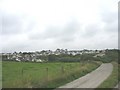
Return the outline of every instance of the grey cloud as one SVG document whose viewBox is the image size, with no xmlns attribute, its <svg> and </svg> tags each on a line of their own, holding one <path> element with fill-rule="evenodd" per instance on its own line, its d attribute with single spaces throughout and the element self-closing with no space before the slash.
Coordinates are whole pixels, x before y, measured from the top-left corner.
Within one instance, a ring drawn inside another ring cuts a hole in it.
<svg viewBox="0 0 120 90">
<path fill-rule="evenodd" d="M 16 16 L 9 15 L 3 14 L 2 19 L 2 24 L 1 22 L 2 28 L 2 34 L 17 34 L 21 32 L 22 28 L 22 22 L 20 18 Z"/>
<path fill-rule="evenodd" d="M 27 49 L 30 45 L 30 41 L 24 38 L 24 36 L 20 35 L 14 35 L 8 34 L 10 35 L 4 35 L 0 36 L 2 37 L 2 41 L 3 41 L 1 44 L 3 53 L 4 52 L 17 51 L 23 50 L 22 51 Z"/>
<path fill-rule="evenodd" d="M 47 38 L 51 38 L 58 37 L 63 33 L 63 29 L 62 29 L 59 27 L 49 27 L 44 31 L 43 35 L 45 35 L 42 37 Z"/>
<path fill-rule="evenodd" d="M 79 30 L 81 29 L 79 28 L 81 24 L 80 24 L 75 20 L 76 21 L 73 20 L 72 22 L 68 23 L 68 25 L 64 28 L 64 32 L 62 32 L 68 34 L 66 35 L 71 35 L 75 33 L 77 33 L 78 29 Z"/>
<path fill-rule="evenodd" d="M 35 22 L 28 19 L 23 15 L 15 15 L 9 14 L 2 12 L 1 11 L 2 16 L 1 20 L 2 18 L 1 22 L 2 21 L 0 24 L 0 25 L 2 28 L 2 35 L 15 34 L 27 33 L 28 32 L 33 30 L 35 26 Z"/>
<path fill-rule="evenodd" d="M 43 31 L 45 32 L 39 32 L 39 31 L 32 33 L 29 34 L 29 38 L 32 40 L 40 40 L 43 39 L 41 40 L 46 39 L 53 38 L 58 36 L 62 33 L 61 32 L 60 28 L 53 27 L 49 27 L 45 30 Z"/>
<path fill-rule="evenodd" d="M 74 37 L 76 33 L 80 30 L 79 25 L 80 24 L 76 21 L 72 21 L 70 22 L 63 27 L 56 27 L 52 26 L 48 27 L 47 28 L 43 33 L 38 33 L 32 34 L 28 37 L 31 39 L 37 40 L 38 38 L 38 40 L 43 39 L 54 39 L 56 41 L 65 42 L 69 41 L 68 42 L 73 40 Z"/>
<path fill-rule="evenodd" d="M 84 38 L 88 38 L 96 36 L 98 33 L 99 35 L 100 30 L 101 30 L 99 25 L 97 24 L 94 24 L 86 26 L 84 31 L 82 35 L 80 35 Z"/>
<path fill-rule="evenodd" d="M 110 32 L 113 33 L 118 33 L 118 23 L 116 19 L 116 22 L 108 23 L 106 24 L 105 29 L 109 34 Z"/>
<path fill-rule="evenodd" d="M 117 12 L 107 11 L 103 11 L 105 12 L 101 13 L 103 22 L 107 23 L 111 23 L 117 20 L 118 15 Z M 107 13 L 106 14 L 106 12 L 107 12 Z"/>
<path fill-rule="evenodd" d="M 98 18 L 101 19 L 97 21 L 99 22 L 95 24 L 90 24 L 87 26 L 86 27 L 86 22 L 83 26 L 80 22 L 82 21 L 77 22 L 77 19 L 72 20 L 64 26 L 52 26 L 46 27 L 46 26 L 42 28 L 47 28 L 44 30 L 38 30 L 42 27 L 40 27 L 38 25 L 43 22 L 41 20 L 39 24 L 39 18 L 36 17 L 29 14 L 28 16 L 26 13 L 26 17 L 21 16 L 23 15 L 18 15 L 17 12 L 12 14 L 11 10 L 5 13 L 0 11 L 0 12 L 3 16 L 2 17 L 0 20 L 0 27 L 4 28 L 3 29 L 2 32 L 2 36 L 4 36 L 3 43 L 5 44 L 2 44 L 4 48 L 3 49 L 4 52 L 19 51 L 32 51 L 44 49 L 50 49 L 55 48 L 53 49 L 60 48 L 79 49 L 79 48 L 83 49 L 84 48 L 90 48 L 92 49 L 97 48 L 95 49 L 104 48 L 108 48 L 115 47 L 116 49 L 117 41 L 117 20 L 117 15 L 118 15 L 116 11 L 110 9 L 109 5 L 108 4 L 110 3 L 105 3 L 103 8 L 100 3 L 100 9 L 97 10 L 100 12 Z M 30 20 L 33 19 L 37 22 L 35 23 L 33 23 L 35 22 Z M 81 28 L 85 25 L 85 29 Z M 18 34 L 20 35 L 19 38 L 17 38 Z M 44 19 L 46 17 L 43 17 L 43 21 Z M 11 35 L 13 37 L 10 39 Z M 76 17 L 76 14 L 75 16 L 72 17 Z M 38 13 L 40 13 L 39 10 Z M 35 13 L 33 12 L 32 12 L 30 13 Z M 104 25 L 104 26 L 101 25 L 105 24 Z M 25 34 L 25 38 L 24 36 Z"/>
<path fill-rule="evenodd" d="M 65 36 L 57 38 L 54 40 L 58 43 L 65 43 L 63 44 L 67 43 L 70 43 L 75 40 L 75 36 L 73 35 L 71 36 Z"/>
<path fill-rule="evenodd" d="M 65 38 L 69 38 L 73 37 L 75 33 L 76 33 L 80 30 L 79 26 L 80 24 L 76 21 L 72 21 L 70 22 L 63 27 L 57 27 L 53 28 L 55 27 L 51 28 L 48 28 L 48 30 L 46 30 L 45 34 L 46 34 L 48 38 L 62 38 L 62 40 L 65 36 Z"/>
<path fill-rule="evenodd" d="M 19 44 L 10 44 L 9 42 L 9 47 L 7 46 L 2 48 L 2 52 L 9 52 L 14 51 L 12 52 L 17 51 L 25 51 L 26 49 L 26 47 L 30 46 L 23 43 Z"/>
<path fill-rule="evenodd" d="M 117 33 L 118 29 L 118 13 L 116 12 L 110 11 L 106 11 L 106 10 L 101 13 L 101 18 L 104 23 L 105 23 L 104 30 L 105 31 L 108 33 L 112 32 L 113 34 L 113 32 L 116 33 Z"/>
</svg>

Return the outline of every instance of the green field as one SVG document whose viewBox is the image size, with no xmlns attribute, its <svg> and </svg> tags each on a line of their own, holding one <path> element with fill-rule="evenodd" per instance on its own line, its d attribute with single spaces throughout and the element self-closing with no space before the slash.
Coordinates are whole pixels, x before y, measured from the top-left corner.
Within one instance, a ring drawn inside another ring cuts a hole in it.
<svg viewBox="0 0 120 90">
<path fill-rule="evenodd" d="M 22 62 L 15 62 L 6 61 L 2 62 L 2 70 L 3 68 L 2 74 L 3 80 L 2 78 L 3 84 L 3 88 L 39 88 L 54 88 L 69 82 L 82 76 L 92 71 L 98 67 L 102 63 L 94 62 L 85 62 L 67 63 L 58 62 L 50 63 L 40 63 Z"/>
</svg>

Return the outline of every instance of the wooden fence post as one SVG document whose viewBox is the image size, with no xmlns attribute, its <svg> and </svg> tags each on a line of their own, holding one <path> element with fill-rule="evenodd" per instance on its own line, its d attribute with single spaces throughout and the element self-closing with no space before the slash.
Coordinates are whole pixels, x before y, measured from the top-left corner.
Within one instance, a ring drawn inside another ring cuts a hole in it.
<svg viewBox="0 0 120 90">
<path fill-rule="evenodd" d="M 47 82 L 49 78 L 48 77 L 48 66 L 46 69 L 47 78 Z"/>
<path fill-rule="evenodd" d="M 21 72 L 22 74 L 22 79 L 23 77 L 23 71 L 24 73 L 23 69 L 23 67 Z"/>
<path fill-rule="evenodd" d="M 23 67 L 21 71 L 22 76 L 21 80 L 22 78 L 22 84 L 24 82 L 23 78 L 23 74 L 24 72 L 23 71 Z"/>
<path fill-rule="evenodd" d="M 64 72 L 64 67 L 62 65 L 61 70 L 62 74 L 64 74 L 65 70 Z"/>
</svg>

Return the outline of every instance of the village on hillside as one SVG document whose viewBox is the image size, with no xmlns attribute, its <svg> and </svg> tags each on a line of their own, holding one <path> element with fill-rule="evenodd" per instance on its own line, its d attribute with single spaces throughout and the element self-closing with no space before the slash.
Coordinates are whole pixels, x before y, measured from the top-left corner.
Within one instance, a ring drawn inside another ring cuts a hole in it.
<svg viewBox="0 0 120 90">
<path fill-rule="evenodd" d="M 40 56 L 57 55 L 65 54 L 68 55 L 73 55 L 73 56 L 77 55 L 81 55 L 87 53 L 85 54 L 90 54 L 94 53 L 97 54 L 93 57 L 101 56 L 105 55 L 106 50 L 85 50 L 87 49 L 81 50 L 73 50 L 69 51 L 66 49 L 56 49 L 55 51 L 49 50 L 45 50 L 33 52 L 21 52 L 7 53 L 1 53 L 0 56 L 2 56 L 2 60 L 5 61 L 5 60 L 14 61 L 12 60 L 17 61 L 28 61 L 39 62 L 43 62 L 46 60 L 41 59 Z"/>
</svg>

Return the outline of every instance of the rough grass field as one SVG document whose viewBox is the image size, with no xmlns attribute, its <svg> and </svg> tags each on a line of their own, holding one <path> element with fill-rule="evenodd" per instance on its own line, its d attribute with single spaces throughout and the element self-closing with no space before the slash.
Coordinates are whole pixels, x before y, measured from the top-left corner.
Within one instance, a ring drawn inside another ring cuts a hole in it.
<svg viewBox="0 0 120 90">
<path fill-rule="evenodd" d="M 59 86 L 69 82 L 82 76 L 92 71 L 98 67 L 99 67 L 101 63 L 95 62 L 87 62 L 65 63 L 58 62 L 56 63 L 40 63 L 22 62 L 15 62 L 6 61 L 2 62 L 2 74 L 3 80 L 2 78 L 3 84 L 3 88 L 38 88 L 36 87 L 43 88 L 55 88 Z"/>
</svg>

